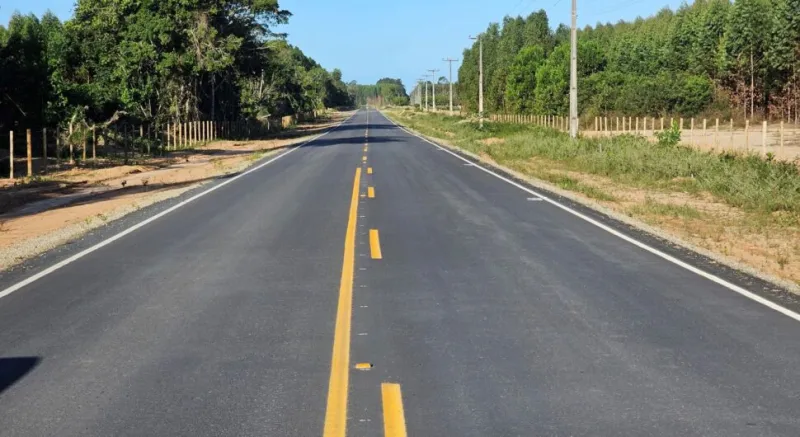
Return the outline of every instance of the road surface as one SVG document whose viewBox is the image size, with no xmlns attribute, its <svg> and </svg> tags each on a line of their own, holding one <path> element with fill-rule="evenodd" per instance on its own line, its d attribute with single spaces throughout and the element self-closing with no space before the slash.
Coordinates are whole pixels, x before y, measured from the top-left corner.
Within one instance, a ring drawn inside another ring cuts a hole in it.
<svg viewBox="0 0 800 437">
<path fill-rule="evenodd" d="M 96 236 L 99 245 L 65 249 L 30 265 L 30 271 L 2 274 L 0 305 L 0 436 L 344 436 L 736 436 L 800 436 L 800 322 L 649 251 L 403 131 L 377 112 L 362 110 L 331 132 L 248 173 L 220 181 L 209 191 L 110 242 Z M 28 284 L 14 285 L 51 266 Z"/>
</svg>

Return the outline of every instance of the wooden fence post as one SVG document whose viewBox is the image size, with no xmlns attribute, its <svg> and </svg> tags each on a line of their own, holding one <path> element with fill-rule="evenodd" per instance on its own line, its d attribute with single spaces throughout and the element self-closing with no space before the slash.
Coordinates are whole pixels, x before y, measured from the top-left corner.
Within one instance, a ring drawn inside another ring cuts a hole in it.
<svg viewBox="0 0 800 437">
<path fill-rule="evenodd" d="M 60 168 L 61 157 L 60 154 L 61 145 L 60 138 L 60 128 L 56 127 L 56 163 L 58 168 Z"/>
<path fill-rule="evenodd" d="M 766 157 L 767 151 L 766 152 L 767 143 L 767 134 L 768 124 L 766 120 L 764 120 L 762 126 L 762 155 Z"/>
<path fill-rule="evenodd" d="M 96 131 L 96 127 L 92 126 L 92 160 L 94 165 L 96 165 L 97 161 L 96 154 L 96 146 L 97 142 Z"/>
<path fill-rule="evenodd" d="M 746 150 L 750 151 L 749 150 L 749 146 L 750 144 L 749 137 L 749 120 L 746 119 L 745 122 L 745 140 Z"/>
<path fill-rule="evenodd" d="M 617 132 L 619 131 L 619 117 L 616 117 L 616 120 L 615 127 L 614 131 Z"/>
<path fill-rule="evenodd" d="M 43 128 L 43 173 L 47 173 L 48 167 L 47 143 L 47 128 Z"/>
<path fill-rule="evenodd" d="M 729 125 L 730 137 L 730 147 L 733 147 L 734 141 L 734 123 L 732 118 L 731 117 Z"/>
<path fill-rule="evenodd" d="M 660 127 L 661 129 L 659 130 L 663 131 L 664 129 L 664 117 L 661 117 L 660 122 Z"/>
<path fill-rule="evenodd" d="M 704 117 L 703 122 L 703 142 L 707 141 L 706 140 L 707 132 L 707 121 Z"/>
<path fill-rule="evenodd" d="M 32 158 L 32 136 L 31 129 L 26 129 L 26 141 L 27 163 L 27 176 L 30 177 L 33 175 Z"/>
<path fill-rule="evenodd" d="M 780 153 L 784 152 L 783 151 L 784 143 L 784 122 L 785 121 L 781 120 L 780 125 Z"/>
<path fill-rule="evenodd" d="M 87 138 L 85 129 L 82 129 L 82 136 L 81 134 L 82 140 L 82 163 L 85 165 L 87 158 Z"/>
<path fill-rule="evenodd" d="M 638 135 L 639 131 L 639 118 L 637 115 L 635 123 L 636 134 L 637 133 Z"/>
<path fill-rule="evenodd" d="M 717 149 L 719 148 L 719 118 L 715 118 L 715 131 L 714 144 L 714 148 Z"/>
<path fill-rule="evenodd" d="M 9 147 L 9 179 L 14 180 L 14 134 L 13 130 L 9 130 L 9 135 L 10 140 Z"/>
<path fill-rule="evenodd" d="M 695 119 L 693 118 L 691 118 L 690 125 L 690 144 L 693 145 L 694 145 L 695 141 L 694 140 L 694 135 Z"/>
<path fill-rule="evenodd" d="M 71 165 L 74 164 L 74 158 L 73 153 L 74 155 L 73 136 L 73 125 L 70 121 L 69 128 L 69 136 L 68 140 L 69 144 L 69 159 L 68 163 Z"/>
</svg>

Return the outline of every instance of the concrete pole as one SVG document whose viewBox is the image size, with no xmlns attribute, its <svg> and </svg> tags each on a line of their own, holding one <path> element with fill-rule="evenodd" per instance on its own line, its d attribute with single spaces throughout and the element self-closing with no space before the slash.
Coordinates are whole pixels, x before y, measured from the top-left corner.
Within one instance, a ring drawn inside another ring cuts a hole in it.
<svg viewBox="0 0 800 437">
<path fill-rule="evenodd" d="M 432 106 L 433 111 L 436 112 L 436 96 L 435 92 L 436 82 L 436 73 L 441 70 L 435 69 L 430 69 L 426 71 L 428 71 L 431 73 L 432 91 L 432 95 L 433 99 Z"/>
<path fill-rule="evenodd" d="M 484 81 L 483 74 L 483 51 L 482 38 L 480 35 L 477 37 L 469 37 L 474 40 L 477 39 L 479 43 L 479 119 L 480 127 L 483 128 L 484 108 L 484 100 L 483 85 Z"/>
<path fill-rule="evenodd" d="M 572 0 L 571 29 L 571 52 L 570 75 L 570 138 L 577 138 L 578 128 L 577 83 L 577 0 Z"/>
<path fill-rule="evenodd" d="M 452 63 L 458 61 L 457 59 L 446 58 L 444 61 L 449 63 L 449 107 L 450 115 L 454 114 L 453 113 L 453 93 L 452 70 Z"/>
</svg>

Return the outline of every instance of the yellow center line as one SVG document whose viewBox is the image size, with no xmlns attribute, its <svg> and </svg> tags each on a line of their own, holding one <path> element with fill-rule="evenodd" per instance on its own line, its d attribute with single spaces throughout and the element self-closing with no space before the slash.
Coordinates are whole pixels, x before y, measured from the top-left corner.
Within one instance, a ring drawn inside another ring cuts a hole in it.
<svg viewBox="0 0 800 437">
<path fill-rule="evenodd" d="M 374 187 L 370 186 L 369 188 L 368 186 L 368 198 L 374 198 L 375 196 L 375 192 Z"/>
<path fill-rule="evenodd" d="M 367 174 L 371 174 L 369 175 L 373 174 L 373 170 L 372 167 L 368 167 L 367 170 Z"/>
<path fill-rule="evenodd" d="M 395 383 L 381 383 L 383 409 L 384 427 L 384 437 L 406 437 L 407 435 L 401 389 L 400 385 Z"/>
<path fill-rule="evenodd" d="M 380 245 L 379 232 L 377 229 L 371 229 L 369 232 L 370 254 L 372 259 L 382 259 L 382 253 Z"/>
<path fill-rule="evenodd" d="M 365 156 L 363 156 L 362 159 L 363 162 L 366 162 L 367 161 L 367 157 Z"/>
<path fill-rule="evenodd" d="M 336 318 L 329 385 L 323 437 L 344 437 L 346 433 L 349 366 L 353 283 L 355 242 L 361 169 L 357 168 L 355 174 L 347 227 L 345 238 L 343 261 Z"/>
</svg>

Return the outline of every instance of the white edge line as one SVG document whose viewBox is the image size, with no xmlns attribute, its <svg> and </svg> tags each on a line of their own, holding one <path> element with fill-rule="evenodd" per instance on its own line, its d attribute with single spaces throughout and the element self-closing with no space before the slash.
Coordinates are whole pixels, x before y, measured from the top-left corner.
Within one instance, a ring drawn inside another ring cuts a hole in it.
<svg viewBox="0 0 800 437">
<path fill-rule="evenodd" d="M 511 180 L 457 154 L 403 127 L 384 115 L 386 119 L 405 132 L 426 142 L 464 161 L 473 163 L 478 168 L 530 194 L 537 196 L 543 200 L 605 231 L 653 254 L 724 287 L 800 322 L 800 314 L 782 306 L 770 300 L 685 262 L 677 258 L 639 241 L 598 221 L 579 212 L 552 199 Z"/>
<path fill-rule="evenodd" d="M 332 132 L 354 117 L 358 112 L 358 111 L 334 127 L 298 145 L 292 147 L 283 153 L 240 174 L 226 180 L 175 205 L 128 228 L 53 265 L 1 291 L 0 292 L 0 298 L 5 297 L 34 282 L 109 244 L 182 207 L 214 191 L 264 167 L 298 149 Z"/>
</svg>

